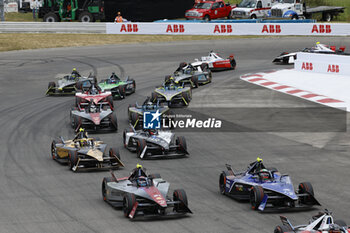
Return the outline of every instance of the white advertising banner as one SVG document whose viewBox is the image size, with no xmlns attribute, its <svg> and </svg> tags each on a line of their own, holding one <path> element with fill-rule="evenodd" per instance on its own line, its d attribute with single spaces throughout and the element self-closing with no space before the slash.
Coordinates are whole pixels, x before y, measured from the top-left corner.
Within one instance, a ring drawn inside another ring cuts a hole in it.
<svg viewBox="0 0 350 233">
<path fill-rule="evenodd" d="M 337 36 L 343 36 L 350 35 L 350 24 L 341 23 L 337 24 L 305 23 L 275 23 L 271 24 L 265 23 L 184 23 L 136 23 L 106 23 L 106 34 L 147 34 L 170 35 L 314 35 Z"/>
<path fill-rule="evenodd" d="M 346 55 L 327 54 L 309 53 L 305 53 L 299 52 L 301 53 L 297 53 L 297 59 L 294 64 L 294 69 L 297 70 L 306 72 L 331 74 L 350 75 L 350 56 Z"/>
</svg>

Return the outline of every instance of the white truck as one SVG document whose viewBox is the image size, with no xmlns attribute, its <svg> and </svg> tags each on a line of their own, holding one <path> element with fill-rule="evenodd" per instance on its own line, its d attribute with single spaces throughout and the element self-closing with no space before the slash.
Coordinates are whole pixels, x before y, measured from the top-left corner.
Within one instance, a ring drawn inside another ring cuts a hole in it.
<svg viewBox="0 0 350 233">
<path fill-rule="evenodd" d="M 345 8 L 344 7 L 324 6 L 319 6 L 312 8 L 306 7 L 305 1 L 301 0 L 279 0 L 279 3 L 275 4 L 271 7 L 271 13 L 270 17 L 275 18 L 303 19 L 307 19 L 311 18 L 313 14 L 317 13 L 321 13 L 323 21 L 327 21 L 328 22 L 332 20 L 335 15 L 336 17 L 339 13 L 343 13 Z"/>
<path fill-rule="evenodd" d="M 271 9 L 271 7 L 275 1 L 271 0 L 243 0 L 238 4 L 237 4 L 236 8 L 232 9 L 231 14 L 231 18 L 234 19 L 252 19 L 263 18 L 267 18 Z"/>
</svg>

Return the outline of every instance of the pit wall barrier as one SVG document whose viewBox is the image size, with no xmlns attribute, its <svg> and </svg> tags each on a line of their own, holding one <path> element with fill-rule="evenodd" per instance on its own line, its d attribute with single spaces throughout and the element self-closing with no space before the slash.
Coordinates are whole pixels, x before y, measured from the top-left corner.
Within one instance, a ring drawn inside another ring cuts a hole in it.
<svg viewBox="0 0 350 233">
<path fill-rule="evenodd" d="M 266 23 L 262 24 L 252 23 L 241 23 L 237 24 L 233 23 L 137 23 L 128 23 L 106 23 L 106 34 L 146 34 L 169 35 L 255 35 L 259 36 L 274 35 L 301 35 L 310 36 L 314 35 L 329 36 L 346 36 L 350 35 L 350 24 L 343 23 L 335 24 L 313 23 L 298 24 L 284 23 Z"/>
<path fill-rule="evenodd" d="M 342 75 L 346 75 L 350 76 L 350 55 L 323 54 L 313 53 L 308 53 L 298 52 L 297 55 L 297 59 L 294 64 L 294 69 L 300 71 L 312 73 L 337 74 Z"/>
</svg>

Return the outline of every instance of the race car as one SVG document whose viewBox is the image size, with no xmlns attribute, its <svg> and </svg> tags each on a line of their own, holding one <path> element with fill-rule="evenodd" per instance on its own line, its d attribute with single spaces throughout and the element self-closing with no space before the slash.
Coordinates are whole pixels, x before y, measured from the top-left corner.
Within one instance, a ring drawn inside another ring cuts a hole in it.
<svg viewBox="0 0 350 233">
<path fill-rule="evenodd" d="M 114 107 L 112 93 L 108 91 L 104 92 L 103 93 L 99 87 L 94 85 L 94 83 L 86 82 L 82 85 L 81 91 L 76 92 L 75 97 L 75 105 L 81 109 L 83 109 L 88 106 L 90 101 L 93 101 L 97 106 L 97 104 L 101 104 L 103 106 L 107 106 L 107 107 L 112 109 L 112 111 Z"/>
<path fill-rule="evenodd" d="M 175 82 L 177 82 L 181 84 L 184 83 L 185 85 L 188 84 L 192 87 L 195 88 L 199 87 L 199 85 L 203 85 L 211 82 L 212 80 L 212 75 L 211 71 L 207 68 L 207 64 L 203 64 L 199 66 L 193 66 L 190 64 L 185 63 L 187 62 L 181 62 L 179 66 L 176 71 L 175 71 L 173 76 L 166 76 L 165 78 L 165 82 L 169 82 L 169 78 L 173 78 Z"/>
<path fill-rule="evenodd" d="M 124 167 L 124 165 L 121 161 L 119 150 L 115 148 L 110 148 L 107 155 L 106 152 L 107 145 L 102 141 L 97 140 L 93 138 L 85 137 L 77 137 L 72 140 L 65 140 L 61 137 L 57 140 L 53 140 L 51 144 L 51 153 L 52 159 L 61 163 L 68 163 L 70 169 L 75 172 L 79 170 L 102 169 L 114 169 Z"/>
<path fill-rule="evenodd" d="M 188 106 L 191 100 L 192 96 L 192 92 L 191 87 L 184 87 L 184 83 L 183 85 L 179 85 L 175 83 L 171 82 L 173 83 L 165 83 L 161 86 L 155 89 L 155 90 L 151 95 L 151 102 L 155 103 L 159 102 L 160 103 L 167 103 L 168 106 L 171 107 Z"/>
<path fill-rule="evenodd" d="M 219 185 L 221 194 L 240 200 L 250 200 L 251 206 L 253 210 L 258 210 L 263 211 L 268 208 L 282 209 L 289 208 L 309 208 L 315 205 L 320 205 L 320 203 L 315 199 L 312 185 L 308 182 L 300 183 L 297 191 L 294 190 L 293 185 L 289 176 L 285 174 L 281 175 L 276 168 L 266 168 L 262 162 L 262 159 L 258 158 L 255 162 L 251 163 L 246 171 L 238 173 L 235 173 L 232 169 L 230 165 L 226 165 L 227 170 L 222 172 L 219 179 Z"/>
<path fill-rule="evenodd" d="M 101 91 L 110 91 L 112 94 L 113 98 L 118 98 L 123 99 L 128 95 L 135 93 L 136 89 L 136 84 L 135 80 L 131 79 L 128 77 L 123 82 L 115 73 L 111 73 L 113 74 L 107 79 L 101 80 L 98 85 L 101 89 Z"/>
<path fill-rule="evenodd" d="M 232 54 L 226 59 L 225 59 L 221 57 L 216 53 L 212 51 L 210 51 L 208 55 L 209 56 L 204 56 L 200 58 L 202 59 L 195 59 L 195 62 L 191 63 L 192 66 L 197 67 L 202 65 L 203 64 L 207 64 L 209 69 L 213 71 L 228 70 L 233 69 L 233 71 L 236 67 L 236 61 L 233 54 Z"/>
<path fill-rule="evenodd" d="M 337 50 L 335 46 L 330 46 L 317 42 L 315 47 L 309 48 L 305 48 L 299 52 L 319 53 L 328 54 L 345 54 L 344 51 L 345 51 L 345 47 L 341 47 L 338 49 Z M 273 60 L 273 63 L 282 64 L 294 64 L 294 62 L 297 58 L 297 52 L 293 52 L 289 53 L 287 52 L 283 52 Z"/>
<path fill-rule="evenodd" d="M 132 128 L 130 129 L 125 129 L 123 133 L 123 137 L 124 147 L 132 152 L 136 152 L 138 158 L 143 159 L 169 158 L 180 157 L 188 156 L 187 146 L 186 142 L 185 137 L 181 136 L 176 137 L 171 131 L 155 130 L 156 129 L 135 130 Z"/>
<path fill-rule="evenodd" d="M 79 107 L 72 107 L 70 114 L 70 119 L 71 125 L 76 131 L 81 127 L 96 131 L 101 130 L 109 129 L 115 131 L 118 129 L 117 118 L 116 113 L 112 109 L 104 107 L 102 104 L 95 104 L 93 100 L 91 100 L 88 105 L 83 110 Z"/>
<path fill-rule="evenodd" d="M 143 120 L 145 111 L 146 112 L 153 112 L 158 110 L 161 115 L 160 116 L 161 123 L 163 123 L 165 118 L 167 125 L 169 125 L 169 121 L 173 120 L 175 117 L 174 113 L 170 110 L 168 106 L 160 105 L 159 102 L 155 103 L 150 102 L 150 97 L 147 97 L 147 98 L 141 106 L 137 103 L 133 105 L 130 104 L 128 108 L 128 115 L 129 123 L 136 129 L 141 129 L 143 126 L 144 121 Z"/>
<path fill-rule="evenodd" d="M 132 219 L 139 216 L 150 217 L 178 216 L 182 216 L 192 212 L 188 207 L 188 201 L 186 193 L 183 189 L 178 189 L 174 190 L 172 196 L 168 195 L 170 185 L 167 181 L 163 180 L 159 174 L 151 174 L 147 176 L 144 171 L 141 171 L 139 175 L 135 175 L 135 171 L 128 177 L 120 178 L 116 178 L 112 172 L 112 177 L 105 177 L 102 182 L 102 196 L 104 201 L 117 208 L 123 208 L 124 216 Z"/>
<path fill-rule="evenodd" d="M 279 225 L 274 229 L 274 233 L 350 233 L 350 230 L 347 225 L 343 220 L 334 220 L 331 212 L 326 209 L 324 212 L 320 212 L 316 215 L 315 215 L 310 219 L 308 224 L 293 226 L 289 220 L 284 216 L 280 216 L 283 225 Z"/>
<path fill-rule="evenodd" d="M 47 96 L 60 95 L 74 95 L 79 88 L 83 82 L 90 81 L 96 81 L 96 77 L 90 74 L 88 77 L 84 77 L 76 76 L 73 74 L 69 75 L 65 75 L 63 78 L 58 79 L 57 84 L 54 82 L 49 82 L 48 87 L 48 91 L 47 89 L 46 94 Z"/>
</svg>

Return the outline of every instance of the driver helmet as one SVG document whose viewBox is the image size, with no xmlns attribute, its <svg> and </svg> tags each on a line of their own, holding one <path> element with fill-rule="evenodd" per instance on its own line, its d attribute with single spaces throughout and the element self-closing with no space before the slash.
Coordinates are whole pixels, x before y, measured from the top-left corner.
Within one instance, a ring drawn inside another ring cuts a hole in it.
<svg viewBox="0 0 350 233">
<path fill-rule="evenodd" d="M 150 110 L 151 109 L 153 108 L 153 103 L 149 101 L 149 102 L 146 103 L 146 108 Z"/>
<path fill-rule="evenodd" d="M 158 132 L 154 129 L 149 129 L 148 131 L 150 135 L 154 135 Z"/>
<path fill-rule="evenodd" d="M 96 113 L 97 112 L 97 108 L 95 104 L 93 102 L 90 107 L 90 112 L 92 113 Z"/>
<path fill-rule="evenodd" d="M 141 177 L 140 176 L 138 180 L 137 178 L 137 183 L 139 187 L 146 187 L 147 185 L 147 181 L 146 177 L 142 176 Z"/>
<path fill-rule="evenodd" d="M 268 180 L 270 178 L 270 174 L 268 170 L 266 169 L 261 169 L 259 172 L 260 179 L 263 180 Z"/>
</svg>

